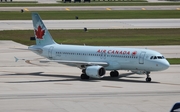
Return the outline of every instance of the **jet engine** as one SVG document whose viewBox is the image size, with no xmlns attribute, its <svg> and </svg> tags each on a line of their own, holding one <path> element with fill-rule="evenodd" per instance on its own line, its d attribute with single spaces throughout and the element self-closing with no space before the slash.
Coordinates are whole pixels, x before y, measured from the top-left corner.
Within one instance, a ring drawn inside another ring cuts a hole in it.
<svg viewBox="0 0 180 112">
<path fill-rule="evenodd" d="M 132 70 L 131 71 L 132 73 L 141 74 L 145 74 L 145 71 Z"/>
<path fill-rule="evenodd" d="M 101 78 L 105 75 L 106 71 L 104 68 L 105 67 L 99 66 L 89 66 L 87 67 L 85 73 L 86 71 L 86 75 L 90 76 L 88 77 L 97 78 Z"/>
</svg>

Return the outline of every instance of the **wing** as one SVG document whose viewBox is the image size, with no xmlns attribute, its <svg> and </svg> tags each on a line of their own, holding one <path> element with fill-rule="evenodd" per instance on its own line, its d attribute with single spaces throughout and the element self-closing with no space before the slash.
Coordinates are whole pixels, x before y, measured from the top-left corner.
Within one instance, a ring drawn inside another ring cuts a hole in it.
<svg viewBox="0 0 180 112">
<path fill-rule="evenodd" d="M 71 66 L 76 66 L 82 68 L 85 66 L 95 65 L 99 65 L 104 67 L 108 66 L 108 63 L 106 62 L 93 62 L 79 61 L 74 61 L 60 60 L 42 60 L 44 61 L 40 61 L 40 63 L 45 63 L 54 62 L 64 64 Z"/>
<path fill-rule="evenodd" d="M 48 63 L 53 62 L 67 65 L 72 66 L 76 66 L 80 68 L 84 68 L 85 66 L 98 65 L 105 67 L 109 65 L 107 62 L 93 62 L 79 61 L 75 61 L 61 60 L 41 60 L 38 62 L 43 63 Z M 16 57 L 13 58 L 15 58 L 15 62 L 20 61 L 18 60 L 22 60 L 26 62 L 26 63 L 33 64 L 30 62 L 35 60 L 21 59 L 20 59 Z"/>
</svg>

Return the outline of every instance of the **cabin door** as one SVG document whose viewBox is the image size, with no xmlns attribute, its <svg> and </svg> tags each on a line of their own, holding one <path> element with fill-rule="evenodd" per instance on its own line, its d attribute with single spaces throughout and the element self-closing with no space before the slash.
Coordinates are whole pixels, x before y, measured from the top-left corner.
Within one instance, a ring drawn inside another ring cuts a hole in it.
<svg viewBox="0 0 180 112">
<path fill-rule="evenodd" d="M 102 59 L 106 59 L 106 53 L 101 53 L 100 59 L 101 58 Z"/>
<path fill-rule="evenodd" d="M 146 52 L 141 52 L 141 53 L 139 57 L 139 64 L 144 64 L 144 60 Z"/>
<path fill-rule="evenodd" d="M 53 48 L 55 47 L 51 46 L 48 51 L 48 57 L 51 58 L 52 58 Z"/>
</svg>

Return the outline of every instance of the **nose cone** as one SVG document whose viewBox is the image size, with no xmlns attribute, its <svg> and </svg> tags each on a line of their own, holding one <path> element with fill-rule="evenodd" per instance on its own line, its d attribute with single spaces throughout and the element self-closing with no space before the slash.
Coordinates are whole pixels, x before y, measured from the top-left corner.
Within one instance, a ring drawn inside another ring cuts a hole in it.
<svg viewBox="0 0 180 112">
<path fill-rule="evenodd" d="M 162 64 L 162 69 L 164 70 L 168 69 L 170 65 L 168 61 L 166 60 L 164 60 Z"/>
</svg>

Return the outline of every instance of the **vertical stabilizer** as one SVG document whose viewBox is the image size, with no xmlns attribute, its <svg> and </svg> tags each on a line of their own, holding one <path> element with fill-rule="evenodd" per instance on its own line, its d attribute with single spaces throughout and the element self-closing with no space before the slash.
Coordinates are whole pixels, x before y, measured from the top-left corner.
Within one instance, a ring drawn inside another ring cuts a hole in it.
<svg viewBox="0 0 180 112">
<path fill-rule="evenodd" d="M 32 18 L 34 30 L 34 32 L 36 40 L 36 45 L 46 45 L 55 44 L 55 42 L 49 32 L 45 26 L 43 22 L 38 14 L 39 13 L 32 13 Z"/>
</svg>

